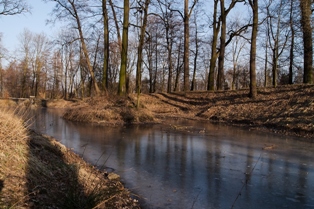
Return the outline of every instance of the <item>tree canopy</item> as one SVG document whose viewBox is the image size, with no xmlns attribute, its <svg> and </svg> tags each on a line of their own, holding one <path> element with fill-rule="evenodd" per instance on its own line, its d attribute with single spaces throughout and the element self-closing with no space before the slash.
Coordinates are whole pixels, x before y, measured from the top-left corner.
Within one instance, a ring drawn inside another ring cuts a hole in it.
<svg viewBox="0 0 314 209">
<path fill-rule="evenodd" d="M 211 90 L 210 91 L 251 88 L 251 97 L 256 97 L 258 87 L 263 87 L 297 83 L 312 83 L 313 76 L 312 25 L 312 1 L 269 0 L 258 3 L 252 0 L 234 0 L 230 1 L 218 0 L 210 1 L 200 0 L 196 1 L 142 0 L 136 2 L 109 0 L 98 1 L 90 0 L 42 0 L 55 4 L 50 16 L 49 22 L 61 21 L 66 28 L 60 28 L 60 33 L 54 37 L 29 31 L 23 34 L 24 38 L 19 41 L 16 54 L 10 59 L 7 66 L 1 66 L 0 77 L 0 96 L 26 97 L 32 95 L 53 98 L 85 97 L 106 94 L 116 94 L 164 92 Z M 15 15 L 30 11 L 31 7 L 24 1 L 0 0 L 0 15 Z M 45 36 L 47 47 L 41 51 L 37 51 L 40 38 Z"/>
</svg>

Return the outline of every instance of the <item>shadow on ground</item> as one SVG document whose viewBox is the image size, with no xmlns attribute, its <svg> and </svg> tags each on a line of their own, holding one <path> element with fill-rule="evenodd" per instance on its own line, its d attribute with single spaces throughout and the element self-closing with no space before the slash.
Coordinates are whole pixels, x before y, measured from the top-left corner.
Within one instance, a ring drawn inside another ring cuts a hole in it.
<svg viewBox="0 0 314 209">
<path fill-rule="evenodd" d="M 80 183 L 78 177 L 78 169 L 76 165 L 67 162 L 64 150 L 49 140 L 43 138 L 32 133 L 32 136 L 28 144 L 29 148 L 28 166 L 26 170 L 27 186 L 30 208 L 90 208 L 95 204 L 92 199 L 85 196 L 83 187 Z"/>
<path fill-rule="evenodd" d="M 0 180 L 0 194 L 4 186 L 4 181 L 2 180 Z"/>
</svg>

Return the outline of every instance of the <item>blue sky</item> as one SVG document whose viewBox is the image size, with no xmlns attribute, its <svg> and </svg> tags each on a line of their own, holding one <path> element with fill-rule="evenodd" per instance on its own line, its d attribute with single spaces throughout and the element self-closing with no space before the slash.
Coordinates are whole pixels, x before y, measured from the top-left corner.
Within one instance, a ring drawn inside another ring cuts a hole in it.
<svg viewBox="0 0 314 209">
<path fill-rule="evenodd" d="M 57 27 L 50 25 L 46 25 L 46 21 L 49 16 L 49 14 L 52 10 L 54 5 L 53 3 L 45 3 L 41 0 L 32 0 L 28 1 L 32 8 L 31 13 L 24 14 L 12 16 L 0 16 L 0 31 L 3 35 L 2 42 L 3 46 L 11 53 L 17 48 L 19 44 L 18 37 L 23 31 L 25 27 L 26 28 L 35 33 L 39 33 L 43 32 L 50 36 L 54 35 L 54 33 L 58 31 Z"/>
</svg>

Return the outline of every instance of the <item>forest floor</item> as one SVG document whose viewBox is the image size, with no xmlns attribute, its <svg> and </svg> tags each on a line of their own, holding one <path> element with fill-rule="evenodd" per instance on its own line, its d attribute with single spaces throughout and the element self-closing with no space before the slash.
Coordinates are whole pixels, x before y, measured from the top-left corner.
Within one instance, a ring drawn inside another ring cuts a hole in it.
<svg viewBox="0 0 314 209">
<path fill-rule="evenodd" d="M 110 97 L 88 98 L 81 100 L 76 100 L 66 104 L 67 109 L 63 117 L 69 120 L 108 125 L 121 125 L 127 123 L 148 123 L 161 122 L 169 118 L 175 118 L 216 122 L 239 126 L 247 126 L 253 129 L 258 129 L 280 133 L 299 136 L 305 139 L 311 140 L 314 135 L 314 85 L 290 85 L 288 86 L 280 86 L 276 88 L 264 88 L 258 89 L 258 95 L 257 99 L 253 100 L 248 97 L 249 90 L 229 91 L 220 91 L 212 92 L 204 91 L 183 93 L 181 92 L 168 94 L 166 93 L 141 94 L 140 99 L 140 108 L 136 108 L 137 100 L 136 94 L 130 95 L 126 98 L 116 97 Z"/>
</svg>

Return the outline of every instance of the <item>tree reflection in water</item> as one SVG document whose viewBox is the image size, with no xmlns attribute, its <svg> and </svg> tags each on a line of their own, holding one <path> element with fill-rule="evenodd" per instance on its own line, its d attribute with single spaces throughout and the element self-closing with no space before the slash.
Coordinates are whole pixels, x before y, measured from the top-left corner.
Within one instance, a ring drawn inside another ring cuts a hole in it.
<svg viewBox="0 0 314 209">
<path fill-rule="evenodd" d="M 250 131 L 243 129 L 189 121 L 170 121 L 166 124 L 123 127 L 103 127 L 67 122 L 52 112 L 43 112 L 40 117 L 40 126 L 44 123 L 46 128 L 41 128 L 43 132 L 60 140 L 63 144 L 79 153 L 84 153 L 84 159 L 92 163 L 98 162 L 99 167 L 105 164 L 121 176 L 126 186 L 141 198 L 141 202 L 144 208 L 227 208 L 231 208 L 239 193 L 241 194 L 234 204 L 234 208 L 314 208 L 314 163 L 312 155 L 314 148 L 313 144 L 293 139 L 288 137 Z M 274 145 L 275 149 L 262 149 L 267 145 Z M 188 127 L 181 129 L 172 127 Z M 88 144 L 86 148 L 81 146 Z M 105 154 L 99 159 L 104 152 Z"/>
</svg>

